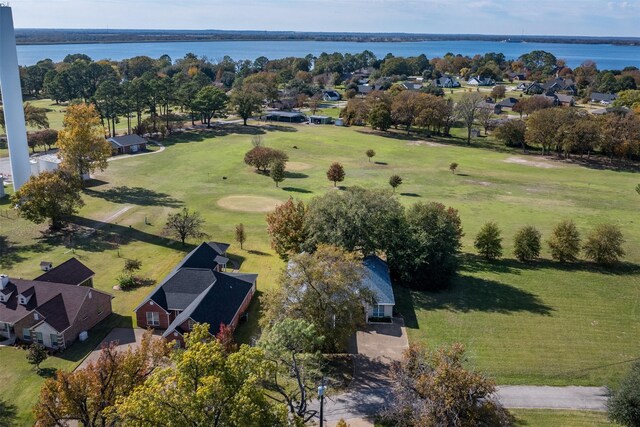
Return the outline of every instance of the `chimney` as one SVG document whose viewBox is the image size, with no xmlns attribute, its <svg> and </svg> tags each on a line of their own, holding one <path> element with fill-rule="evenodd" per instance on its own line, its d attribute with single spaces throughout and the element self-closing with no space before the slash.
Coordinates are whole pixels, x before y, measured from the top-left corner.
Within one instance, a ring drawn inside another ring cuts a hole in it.
<svg viewBox="0 0 640 427">
<path fill-rule="evenodd" d="M 2 274 L 1 276 L 0 274 L 0 290 L 4 290 L 8 284 L 9 282 L 9 278 L 6 274 Z"/>
</svg>

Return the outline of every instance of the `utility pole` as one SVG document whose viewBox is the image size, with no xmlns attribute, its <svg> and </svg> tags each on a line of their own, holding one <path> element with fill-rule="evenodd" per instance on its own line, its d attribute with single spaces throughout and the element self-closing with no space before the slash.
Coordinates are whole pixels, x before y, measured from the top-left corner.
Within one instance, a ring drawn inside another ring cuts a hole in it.
<svg viewBox="0 0 640 427">
<path fill-rule="evenodd" d="M 326 388 L 325 384 L 325 380 L 323 377 L 321 385 L 318 388 L 318 396 L 320 400 L 320 415 L 319 413 L 320 421 L 320 427 L 323 427 L 324 425 L 323 407 L 324 401 L 324 395 Z"/>
</svg>

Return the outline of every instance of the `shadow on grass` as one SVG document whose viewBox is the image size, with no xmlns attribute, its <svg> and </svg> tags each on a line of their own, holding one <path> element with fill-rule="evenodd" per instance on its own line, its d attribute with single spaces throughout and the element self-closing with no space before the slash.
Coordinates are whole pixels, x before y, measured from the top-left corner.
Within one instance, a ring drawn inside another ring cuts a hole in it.
<svg viewBox="0 0 640 427">
<path fill-rule="evenodd" d="M 142 206 L 154 206 L 179 207 L 183 205 L 182 201 L 176 199 L 167 194 L 140 187 L 119 186 L 102 191 L 98 191 L 90 189 L 85 189 L 84 193 L 90 196 L 103 199 L 110 202 L 121 204 L 134 204 Z"/>
<path fill-rule="evenodd" d="M 389 164 L 387 162 L 383 162 L 375 161 L 374 163 L 377 165 L 381 165 L 385 166 Z"/>
<path fill-rule="evenodd" d="M 17 407 L 14 405 L 7 402 L 3 400 L 0 400 L 0 426 L 4 427 L 8 427 L 16 425 L 17 413 Z"/>
<path fill-rule="evenodd" d="M 310 176 L 308 175 L 303 173 L 295 172 L 287 172 L 289 171 L 285 172 L 285 178 L 294 179 L 298 179 L 307 178 Z"/>
<path fill-rule="evenodd" d="M 422 196 L 416 193 L 400 193 L 401 196 L 410 197 L 418 198 Z"/>
<path fill-rule="evenodd" d="M 294 187 L 283 187 L 281 188 L 285 191 L 298 193 L 305 194 L 309 194 L 313 193 L 313 191 L 305 189 Z"/>
<path fill-rule="evenodd" d="M 37 372 L 40 377 L 46 379 L 54 377 L 58 369 L 54 368 L 48 367 L 46 368 L 42 368 Z M 3 425 L 1 424 L 0 424 L 1 427 Z"/>
<path fill-rule="evenodd" d="M 247 252 L 253 255 L 262 256 L 271 256 L 271 254 L 257 250 L 248 250 Z"/>
<path fill-rule="evenodd" d="M 16 246 L 14 242 L 9 241 L 7 237 L 0 235 L 0 267 L 6 269 L 10 269 L 13 265 L 21 262 L 26 260 L 27 258 L 20 253 L 23 251 L 27 251 L 29 247 Z"/>
<path fill-rule="evenodd" d="M 235 254 L 226 254 L 229 259 L 229 264 L 232 269 L 239 270 L 246 259 L 244 256 Z"/>
<path fill-rule="evenodd" d="M 478 255 L 472 254 L 464 254 L 462 257 L 461 271 L 470 273 L 481 272 L 493 272 L 515 274 L 520 274 L 520 271 L 527 270 L 555 270 L 567 272 L 584 271 L 607 275 L 620 276 L 640 274 L 640 265 L 628 262 L 620 262 L 609 267 L 602 266 L 591 262 L 584 261 L 580 261 L 573 263 L 563 263 L 547 259 L 541 259 L 530 262 L 522 262 L 515 259 L 502 259 L 494 261 L 488 261 Z"/>
<path fill-rule="evenodd" d="M 259 326 L 258 321 L 262 306 L 261 299 L 263 292 L 257 289 L 247 311 L 247 320 L 240 323 L 235 332 L 236 341 L 240 344 L 255 344 L 260 335 L 261 331 Z"/>
</svg>

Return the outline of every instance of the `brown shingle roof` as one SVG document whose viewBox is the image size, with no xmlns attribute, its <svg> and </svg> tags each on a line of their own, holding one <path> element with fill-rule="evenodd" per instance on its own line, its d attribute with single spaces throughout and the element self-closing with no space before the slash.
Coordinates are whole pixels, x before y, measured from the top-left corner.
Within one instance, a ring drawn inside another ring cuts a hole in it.
<svg viewBox="0 0 640 427">
<path fill-rule="evenodd" d="M 37 281 L 59 283 L 70 285 L 78 285 L 89 279 L 95 275 L 95 273 L 75 258 L 70 258 L 70 259 L 56 267 L 46 272 L 35 279 Z"/>
</svg>

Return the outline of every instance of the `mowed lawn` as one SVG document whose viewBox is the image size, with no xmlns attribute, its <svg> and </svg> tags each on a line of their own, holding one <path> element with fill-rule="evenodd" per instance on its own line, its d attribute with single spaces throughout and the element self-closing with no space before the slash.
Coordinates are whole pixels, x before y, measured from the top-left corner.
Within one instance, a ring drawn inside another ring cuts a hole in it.
<svg viewBox="0 0 640 427">
<path fill-rule="evenodd" d="M 578 411 L 546 410 L 537 410 L 515 409 L 510 411 L 516 420 L 515 426 L 538 427 L 556 426 L 563 427 L 602 427 L 617 426 L 618 424 L 611 423 L 607 418 L 606 413 L 600 412 Z"/>
<path fill-rule="evenodd" d="M 12 276 L 31 278 L 37 276 L 39 261 L 46 259 L 58 264 L 74 254 L 96 272 L 95 287 L 115 294 L 113 304 L 116 315 L 92 334 L 92 339 L 99 340 L 110 326 L 133 324 L 132 311 L 149 291 L 150 286 L 128 292 L 111 290 L 126 258 L 139 258 L 144 264 L 140 275 L 159 282 L 192 246 L 182 247 L 179 242 L 160 236 L 167 216 L 185 206 L 202 213 L 210 239 L 234 243 L 229 252 L 242 271 L 259 273 L 258 290 L 274 287 L 283 264 L 270 248 L 264 210 L 291 197 L 307 200 L 335 189 L 326 178 L 326 170 L 335 160 L 344 164 L 347 176 L 342 185 L 389 189 L 388 176 L 398 173 L 404 180 L 396 196 L 407 206 L 419 201 L 438 201 L 459 209 L 465 231 L 463 267 L 451 290 L 433 294 L 397 289 L 398 308 L 405 317 L 411 340 L 433 346 L 459 341 L 467 346 L 470 365 L 491 375 L 501 384 L 616 385 L 629 363 L 640 354 L 639 308 L 640 286 L 640 232 L 636 223 L 640 199 L 633 189 L 640 180 L 638 174 L 592 169 L 522 154 L 469 147 L 457 140 L 445 145 L 374 134 L 365 129 L 306 125 L 292 126 L 280 125 L 258 126 L 224 125 L 210 132 L 183 134 L 165 141 L 165 152 L 113 161 L 84 192 L 86 205 L 72 222 L 82 226 L 102 226 L 93 236 L 76 233 L 73 238 L 42 236 L 45 226 L 35 226 L 10 214 L 11 220 L 0 216 L 0 232 L 14 249 L 2 253 L 1 270 Z M 625 235 L 626 264 L 609 272 L 584 263 L 566 267 L 550 261 L 546 246 L 541 261 L 527 266 L 512 259 L 512 239 L 516 230 L 527 223 L 538 227 L 546 238 L 557 220 L 573 217 L 583 234 L 598 222 L 609 221 L 621 225 Z M 0 397 L 16 404 L 26 420 L 42 379 L 32 372 L 17 349 L 0 349 L 0 359 L 9 360 L 14 369 L 2 369 Z M 287 179 L 277 189 L 269 177 L 256 173 L 242 162 L 255 134 L 260 134 L 267 146 L 286 150 L 292 163 Z M 483 223 L 490 220 L 497 221 L 504 231 L 505 260 L 487 264 L 473 255 L 472 240 Z M 237 331 L 241 341 L 248 342 L 256 336 L 259 302 L 254 300 L 248 322 Z M 81 356 L 49 359 L 44 367 L 73 369 Z M 249 237 L 242 251 L 234 241 L 234 227 L 243 222 Z M 461 166 L 455 176 L 447 168 L 454 160 Z M 377 153 L 370 163 L 364 153 L 371 147 Z M 0 201 L 0 210 L 9 209 L 7 199 Z M 84 353 L 89 348 L 81 347 L 73 352 Z"/>
</svg>

